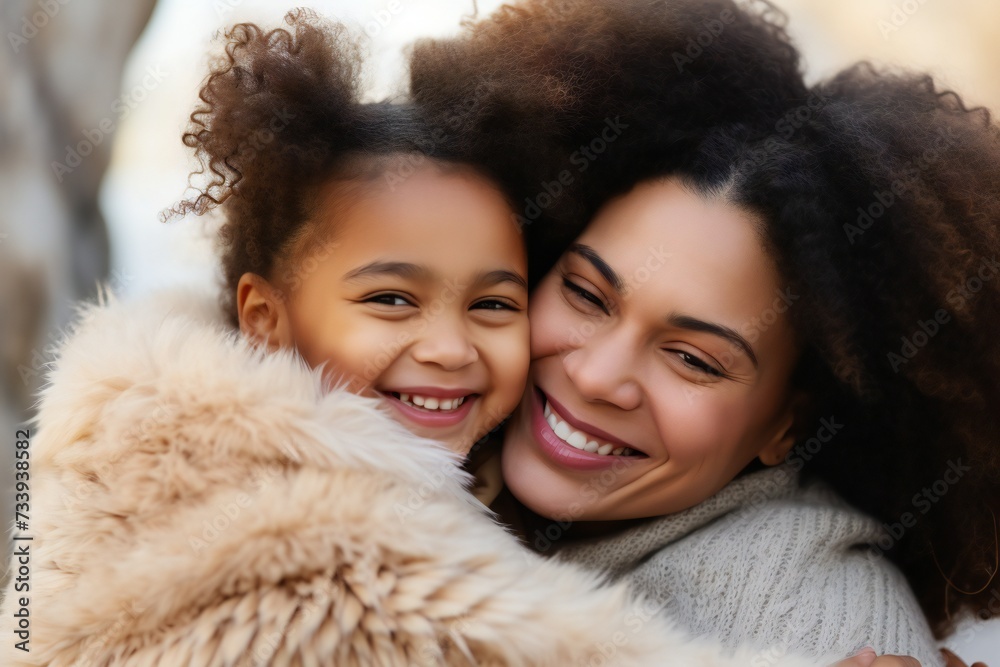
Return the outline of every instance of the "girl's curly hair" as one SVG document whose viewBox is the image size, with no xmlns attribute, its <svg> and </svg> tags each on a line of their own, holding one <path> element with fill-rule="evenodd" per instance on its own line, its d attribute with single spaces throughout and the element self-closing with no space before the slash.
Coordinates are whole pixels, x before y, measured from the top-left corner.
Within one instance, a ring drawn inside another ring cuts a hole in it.
<svg viewBox="0 0 1000 667">
<path fill-rule="evenodd" d="M 1000 245 L 1000 138 L 987 110 L 966 108 L 956 93 L 939 90 L 929 76 L 879 71 L 868 64 L 857 65 L 810 89 L 803 83 L 797 53 L 784 31 L 784 17 L 767 3 L 729 0 L 527 0 L 470 26 L 458 38 L 420 42 L 411 53 L 411 94 L 432 118 L 446 118 L 509 187 L 519 207 L 533 203 L 535 270 L 544 269 L 605 201 L 645 180 L 673 175 L 706 193 L 719 194 L 763 220 L 762 235 L 786 283 L 800 298 L 788 312 L 805 346 L 794 381 L 812 397 L 814 418 L 833 416 L 844 427 L 834 440 L 799 460 L 805 474 L 825 479 L 845 498 L 885 523 L 886 535 L 869 551 L 873 558 L 884 552 L 902 568 L 939 636 L 950 630 L 953 615 L 964 607 L 988 617 L 991 595 L 1000 589 L 996 515 L 1000 507 Z M 581 169 L 573 169 L 572 156 L 601 135 L 609 117 L 625 128 Z M 563 188 L 539 207 L 539 193 L 555 181 Z M 805 425 L 800 442 L 816 430 Z"/>
<path fill-rule="evenodd" d="M 215 59 L 198 95 L 201 102 L 190 115 L 189 129 L 182 136 L 184 144 L 193 149 L 201 167 L 191 175 L 198 193 L 164 212 L 164 221 L 220 208 L 225 217 L 218 238 L 225 289 L 221 293 L 224 308 L 236 324 L 235 292 L 240 276 L 249 271 L 271 280 L 279 268 L 285 269 L 326 230 L 308 223 L 324 197 L 322 189 L 333 181 L 369 182 L 402 174 L 428 157 L 440 165 L 459 164 L 475 169 L 441 130 L 422 121 L 413 105 L 389 103 L 363 103 L 363 43 L 342 24 L 326 21 L 309 10 L 294 10 L 285 16 L 287 27 L 267 31 L 252 23 L 237 24 L 224 32 L 225 52 Z"/>
</svg>

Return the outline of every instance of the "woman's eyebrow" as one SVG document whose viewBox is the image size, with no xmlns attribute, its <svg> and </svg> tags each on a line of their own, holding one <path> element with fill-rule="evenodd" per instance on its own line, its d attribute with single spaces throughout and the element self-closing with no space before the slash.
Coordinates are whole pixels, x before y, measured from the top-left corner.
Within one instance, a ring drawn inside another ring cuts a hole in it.
<svg viewBox="0 0 1000 667">
<path fill-rule="evenodd" d="M 673 313 L 667 317 L 667 321 L 670 326 L 682 329 L 712 334 L 723 338 L 742 350 L 751 361 L 755 369 L 758 368 L 758 361 L 755 353 L 749 342 L 734 329 L 724 325 L 709 322 L 687 315 Z"/>
<path fill-rule="evenodd" d="M 618 273 L 592 248 L 586 245 L 578 243 L 573 243 L 568 249 L 569 252 L 579 255 L 591 263 L 594 267 L 611 286 L 621 295 L 625 293 L 626 289 L 625 282 L 619 273 Z"/>
</svg>

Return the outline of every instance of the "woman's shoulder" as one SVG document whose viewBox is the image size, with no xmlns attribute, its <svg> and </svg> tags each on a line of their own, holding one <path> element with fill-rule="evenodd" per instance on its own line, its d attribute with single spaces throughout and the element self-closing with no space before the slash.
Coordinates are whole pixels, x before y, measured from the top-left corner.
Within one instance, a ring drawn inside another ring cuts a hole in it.
<svg viewBox="0 0 1000 667">
<path fill-rule="evenodd" d="M 931 630 L 904 576 L 873 546 L 882 534 L 879 523 L 846 503 L 824 485 L 810 484 L 791 493 L 774 495 L 740 507 L 656 552 L 630 574 L 638 589 L 656 598 L 664 598 L 692 631 L 720 636 L 727 644 L 754 643 L 792 648 L 816 655 L 831 648 L 850 652 L 868 644 L 879 652 L 914 655 L 930 666 L 940 663 Z"/>
</svg>

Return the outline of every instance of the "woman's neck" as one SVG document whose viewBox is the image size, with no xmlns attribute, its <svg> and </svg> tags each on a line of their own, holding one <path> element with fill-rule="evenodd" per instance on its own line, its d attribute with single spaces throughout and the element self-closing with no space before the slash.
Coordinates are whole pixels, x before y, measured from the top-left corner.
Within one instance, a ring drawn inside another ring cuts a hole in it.
<svg viewBox="0 0 1000 667">
<path fill-rule="evenodd" d="M 502 523 L 509 527 L 524 544 L 539 553 L 555 552 L 562 544 L 582 539 L 608 535 L 616 533 L 648 520 L 644 518 L 640 519 L 605 521 L 583 521 L 561 520 L 541 516 L 524 505 L 505 487 L 489 507 L 498 514 Z"/>
</svg>

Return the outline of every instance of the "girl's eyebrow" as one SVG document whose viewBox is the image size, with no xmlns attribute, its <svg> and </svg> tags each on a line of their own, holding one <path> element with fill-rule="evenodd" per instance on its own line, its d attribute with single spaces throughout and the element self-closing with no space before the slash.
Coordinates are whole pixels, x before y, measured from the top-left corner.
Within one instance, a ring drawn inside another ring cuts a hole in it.
<svg viewBox="0 0 1000 667">
<path fill-rule="evenodd" d="M 724 325 L 708 322 L 685 314 L 672 313 L 667 318 L 667 323 L 672 326 L 681 329 L 712 334 L 726 340 L 746 354 L 755 368 L 758 368 L 758 361 L 755 353 L 749 342 L 740 334 L 736 330 Z"/>
<path fill-rule="evenodd" d="M 354 281 L 364 278 L 387 275 L 410 279 L 422 279 L 429 278 L 431 273 L 427 268 L 413 263 L 403 262 L 374 261 L 352 270 L 344 276 L 344 281 Z"/>
<path fill-rule="evenodd" d="M 474 285 L 491 286 L 507 282 L 513 283 L 517 286 L 527 290 L 527 282 L 524 277 L 514 271 L 500 269 L 481 273 L 475 278 Z"/>
<path fill-rule="evenodd" d="M 618 294 L 623 295 L 626 289 L 624 280 L 619 273 L 612 268 L 594 249 L 586 245 L 578 243 L 574 243 L 568 248 L 568 252 L 576 254 L 582 257 L 592 264 L 594 267 L 602 276 L 614 289 Z"/>
<path fill-rule="evenodd" d="M 344 276 L 344 281 L 357 281 L 377 276 L 393 276 L 405 279 L 428 280 L 434 277 L 434 273 L 426 267 L 408 262 L 374 261 L 352 270 Z M 473 281 L 474 285 L 490 286 L 506 282 L 510 282 L 523 289 L 527 289 L 527 282 L 525 278 L 516 272 L 504 269 L 499 269 L 490 271 L 484 271 L 477 275 Z"/>
</svg>

